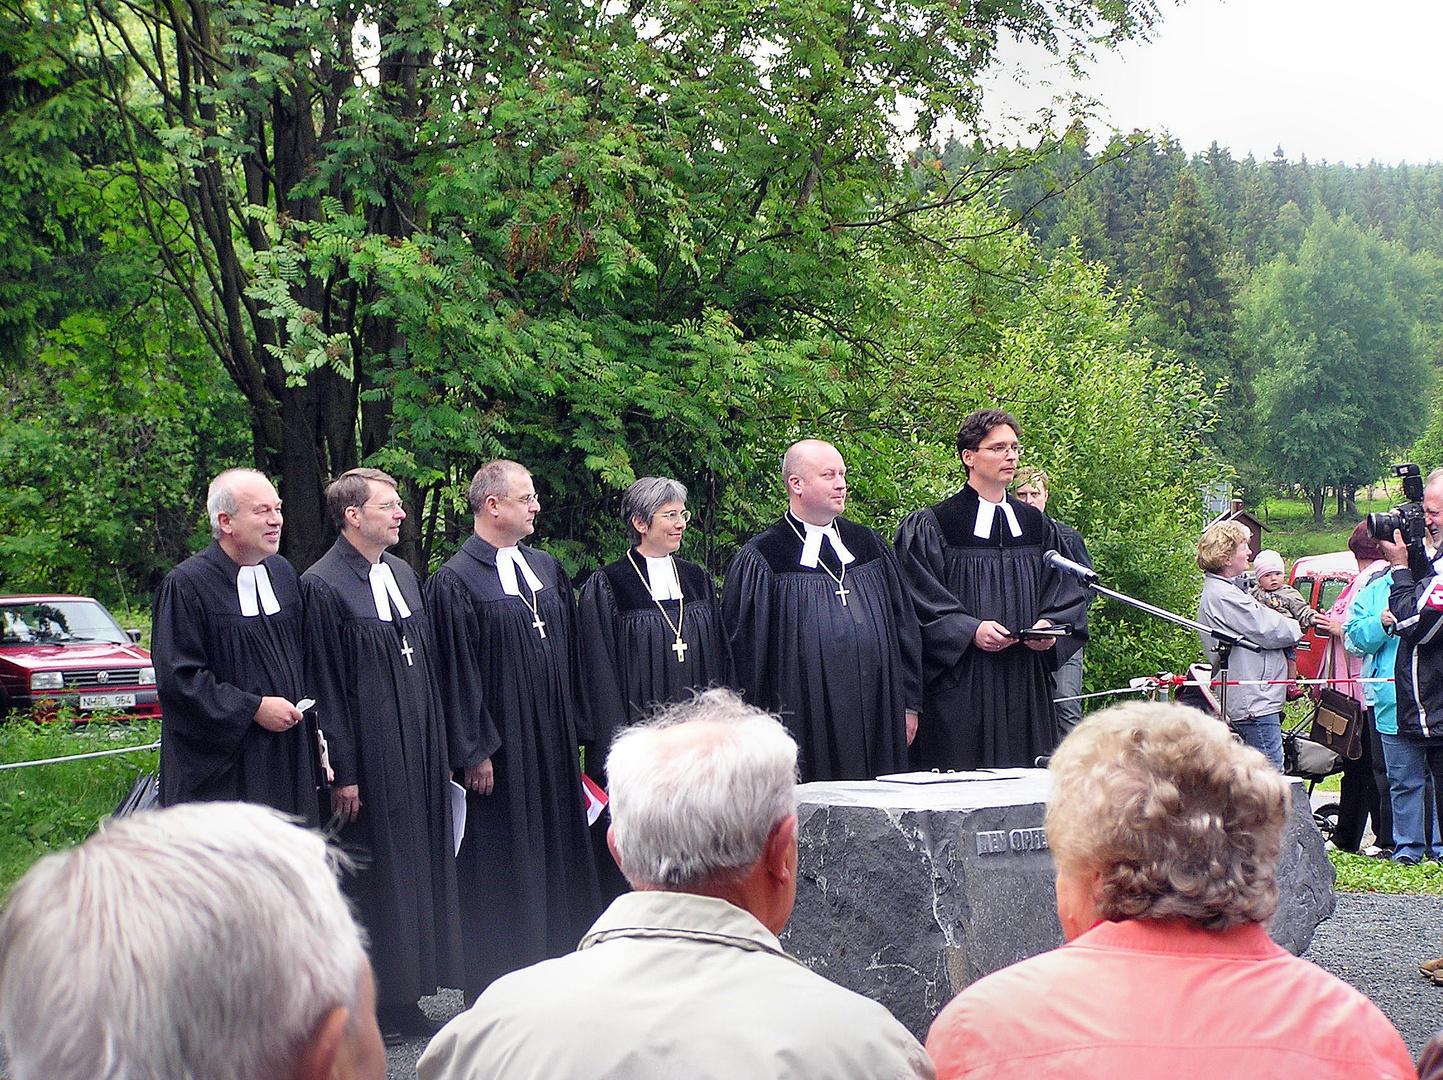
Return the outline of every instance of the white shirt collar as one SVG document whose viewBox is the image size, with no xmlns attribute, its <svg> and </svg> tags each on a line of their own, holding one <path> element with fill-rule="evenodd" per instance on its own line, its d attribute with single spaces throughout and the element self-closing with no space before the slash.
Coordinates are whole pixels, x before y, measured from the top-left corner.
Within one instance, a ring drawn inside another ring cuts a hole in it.
<svg viewBox="0 0 1443 1080">
<path fill-rule="evenodd" d="M 824 538 L 829 542 L 841 565 L 845 566 L 855 561 L 855 557 L 844 544 L 841 539 L 834 521 L 825 526 L 819 526 L 805 521 L 801 521 L 804 531 L 804 541 L 798 565 L 814 569 L 818 566 L 822 542 Z"/>
<path fill-rule="evenodd" d="M 545 586 L 526 561 L 518 546 L 497 548 L 497 569 L 503 592 L 508 595 L 521 596 L 518 581 L 518 570 L 525 579 L 532 594 L 539 592 Z"/>
<path fill-rule="evenodd" d="M 411 612 L 399 588 L 392 570 L 383 560 L 370 566 L 369 580 L 378 619 L 387 622 L 392 621 L 392 604 L 402 619 L 411 618 Z"/>
<path fill-rule="evenodd" d="M 974 536 L 983 540 L 991 538 L 996 512 L 1000 509 L 1006 520 L 1011 535 L 1015 538 L 1022 537 L 1022 530 L 1015 513 L 1005 496 L 1001 502 L 994 503 L 978 494 L 978 510 L 973 532 Z"/>
<path fill-rule="evenodd" d="M 236 584 L 239 604 L 242 616 L 249 617 L 259 615 L 262 611 L 269 616 L 277 613 L 282 609 L 274 592 L 268 572 L 263 564 L 239 566 Z"/>
<path fill-rule="evenodd" d="M 651 596 L 654 601 L 669 600 L 682 600 L 682 594 L 680 584 L 673 557 L 667 555 L 660 557 L 643 556 L 646 566 L 647 578 Z"/>
</svg>

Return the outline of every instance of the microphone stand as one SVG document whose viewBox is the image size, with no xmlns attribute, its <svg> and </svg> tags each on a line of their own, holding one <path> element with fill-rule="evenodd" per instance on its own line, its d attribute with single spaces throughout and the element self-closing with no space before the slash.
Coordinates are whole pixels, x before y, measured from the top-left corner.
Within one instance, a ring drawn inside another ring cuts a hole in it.
<svg viewBox="0 0 1443 1080">
<path fill-rule="evenodd" d="M 1102 585 L 1096 573 L 1087 568 L 1060 557 L 1054 552 L 1048 551 L 1043 559 L 1055 569 L 1066 572 L 1078 579 L 1089 593 L 1102 595 L 1131 606 L 1155 617 L 1207 635 L 1213 640 L 1219 679 L 1219 711 L 1224 723 L 1228 723 L 1226 708 L 1228 668 L 1231 650 L 1237 646 L 1258 653 L 1265 651 L 1262 647 L 1230 632 L 1211 627 L 1134 597 Z"/>
</svg>

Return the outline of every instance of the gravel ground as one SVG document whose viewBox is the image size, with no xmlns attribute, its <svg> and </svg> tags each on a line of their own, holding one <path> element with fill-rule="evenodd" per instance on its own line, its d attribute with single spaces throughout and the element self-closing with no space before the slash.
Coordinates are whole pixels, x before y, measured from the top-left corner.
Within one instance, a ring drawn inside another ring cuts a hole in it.
<svg viewBox="0 0 1443 1080">
<path fill-rule="evenodd" d="M 1443 1028 L 1443 988 L 1433 986 L 1417 972 L 1418 961 L 1443 954 L 1443 897 L 1338 893 L 1335 915 L 1319 926 L 1305 957 L 1349 983 L 1374 1001 L 1400 1031 L 1414 1058 L 1433 1034 Z M 427 1040 L 417 1039 L 388 1050 L 388 1080 L 414 1080 L 416 1062 Z M 447 1020 L 462 1010 L 460 991 L 446 991 L 421 1003 L 427 1012 L 436 1020 Z M 0 1046 L 0 1080 L 8 1080 L 7 1062 Z"/>
<path fill-rule="evenodd" d="M 1428 1040 L 1443 1027 L 1443 988 L 1434 986 L 1417 971 L 1419 961 L 1443 955 L 1443 897 L 1362 893 L 1338 893 L 1335 914 L 1318 928 L 1304 957 L 1333 973 L 1369 997 L 1398 1028 L 1415 1059 Z"/>
</svg>

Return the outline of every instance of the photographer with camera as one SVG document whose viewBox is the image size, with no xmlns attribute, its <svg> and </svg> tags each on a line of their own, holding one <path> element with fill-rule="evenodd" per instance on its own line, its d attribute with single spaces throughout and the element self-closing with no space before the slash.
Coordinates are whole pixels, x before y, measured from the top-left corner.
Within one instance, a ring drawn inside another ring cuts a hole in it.
<svg viewBox="0 0 1443 1080">
<path fill-rule="evenodd" d="M 1395 473 L 1404 478 L 1404 491 L 1409 500 L 1390 515 L 1368 515 L 1369 530 L 1375 537 L 1392 526 L 1388 539 L 1379 538 L 1385 557 L 1393 568 L 1388 608 L 1396 621 L 1391 630 L 1400 642 L 1394 667 L 1398 737 L 1414 747 L 1424 758 L 1436 792 L 1443 781 L 1443 578 L 1436 573 L 1437 539 L 1443 523 L 1443 469 L 1434 469 L 1420 491 L 1417 465 L 1395 466 Z M 1443 968 L 1443 958 L 1425 962 L 1421 969 L 1430 976 Z"/>
</svg>

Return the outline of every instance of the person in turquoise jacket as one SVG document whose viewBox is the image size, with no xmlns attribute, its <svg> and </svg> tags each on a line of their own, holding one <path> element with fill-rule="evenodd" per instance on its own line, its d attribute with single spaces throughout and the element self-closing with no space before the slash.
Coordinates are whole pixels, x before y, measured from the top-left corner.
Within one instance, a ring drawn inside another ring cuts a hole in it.
<svg viewBox="0 0 1443 1080">
<path fill-rule="evenodd" d="M 1364 682 L 1365 700 L 1373 711 L 1388 776 L 1393 819 L 1394 861 L 1413 865 L 1425 858 L 1443 858 L 1443 846 L 1434 801 L 1428 790 L 1428 771 L 1422 746 L 1398 735 L 1396 693 L 1393 682 Z M 1365 658 L 1361 673 L 1363 679 L 1392 679 L 1399 642 L 1392 630 L 1395 619 L 1388 607 L 1392 576 L 1391 571 L 1375 575 L 1359 592 L 1350 606 L 1344 630 L 1344 644 L 1349 652 Z"/>
</svg>

